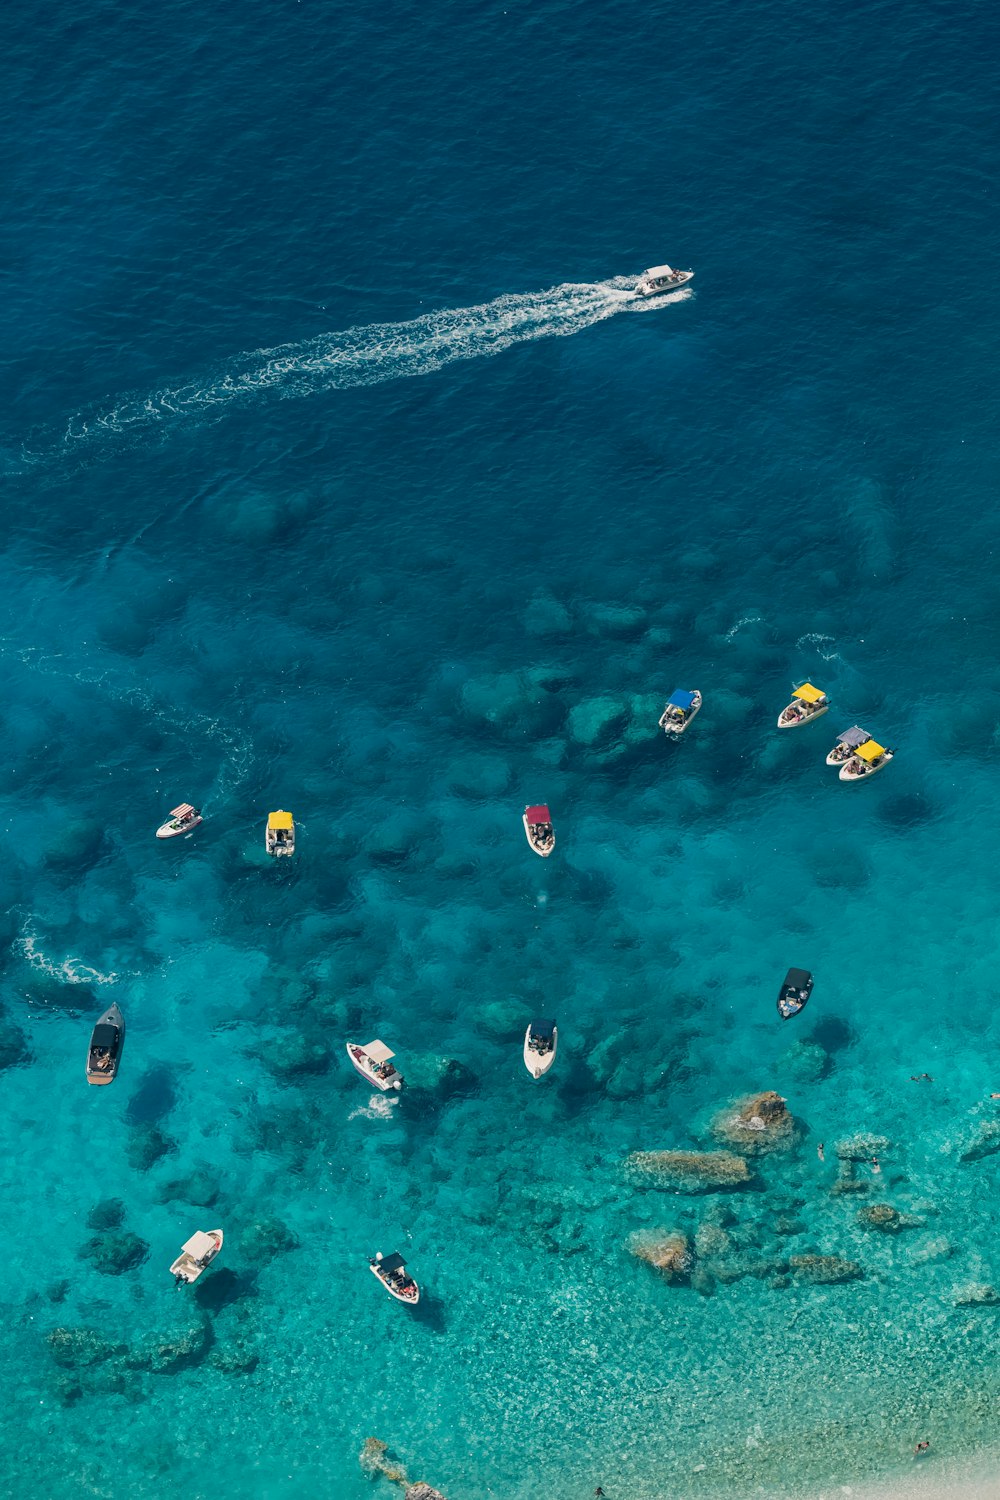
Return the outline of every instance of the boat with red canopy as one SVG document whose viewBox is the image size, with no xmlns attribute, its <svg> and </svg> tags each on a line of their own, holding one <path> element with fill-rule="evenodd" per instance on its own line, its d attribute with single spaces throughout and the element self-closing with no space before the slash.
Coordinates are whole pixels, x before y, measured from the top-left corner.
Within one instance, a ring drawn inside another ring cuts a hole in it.
<svg viewBox="0 0 1000 1500">
<path fill-rule="evenodd" d="M 203 821 L 200 813 L 192 804 L 182 804 L 171 811 L 170 817 L 157 829 L 156 834 L 157 839 L 169 839 L 189 833 Z"/>
<path fill-rule="evenodd" d="M 530 805 L 525 808 L 522 820 L 529 845 L 538 854 L 543 857 L 550 855 L 555 845 L 554 829 L 548 805 Z"/>
</svg>

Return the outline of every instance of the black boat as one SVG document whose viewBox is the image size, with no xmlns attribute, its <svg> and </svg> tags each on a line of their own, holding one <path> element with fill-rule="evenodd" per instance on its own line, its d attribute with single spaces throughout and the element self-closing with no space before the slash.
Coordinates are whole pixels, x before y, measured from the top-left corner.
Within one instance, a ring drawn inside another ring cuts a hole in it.
<svg viewBox="0 0 1000 1500">
<path fill-rule="evenodd" d="M 87 1081 L 93 1085 L 106 1085 L 113 1081 L 117 1073 L 125 1038 L 125 1025 L 124 1018 L 117 1004 L 113 1005 L 98 1018 L 93 1030 L 88 1050 L 87 1069 Z"/>
<path fill-rule="evenodd" d="M 811 994 L 813 986 L 813 975 L 808 971 L 797 968 L 789 968 L 778 996 L 777 1005 L 778 1012 L 782 1019 L 788 1019 L 796 1015 L 803 1009 Z"/>
</svg>

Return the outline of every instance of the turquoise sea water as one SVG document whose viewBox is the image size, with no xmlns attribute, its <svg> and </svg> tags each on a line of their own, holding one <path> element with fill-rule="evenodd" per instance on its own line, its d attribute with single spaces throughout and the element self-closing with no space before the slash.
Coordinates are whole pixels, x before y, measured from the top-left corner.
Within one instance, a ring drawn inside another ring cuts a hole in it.
<svg viewBox="0 0 1000 1500">
<path fill-rule="evenodd" d="M 1000 675 L 996 664 L 995 109 L 983 74 L 997 24 L 969 6 L 574 7 L 548 2 L 464 13 L 409 5 L 356 14 L 305 4 L 224 17 L 187 4 L 64 9 L 48 30 L 22 19 L 3 103 L 10 149 L 2 429 L 5 892 L 3 1134 L 7 1236 L 0 1275 L 8 1487 L 24 1497 L 371 1495 L 357 1452 L 374 1433 L 452 1499 L 707 1500 L 792 1496 L 908 1470 L 915 1441 L 934 1440 L 926 1468 L 994 1442 L 996 1310 L 956 1298 L 1000 1279 L 994 1239 L 1000 1076 L 992 983 Z M 771 1087 L 785 1095 L 801 1129 L 736 1192 L 690 1196 L 638 1187 L 624 1169 L 631 1151 L 709 1146 L 709 1119 L 731 1098 Z M 894 764 L 868 786 L 842 787 L 822 759 L 835 734 L 857 721 L 899 750 Z M 129 1022 L 122 1074 L 111 1089 L 87 1089 L 82 1072 L 90 1024 L 114 997 Z M 676 1228 L 701 1246 L 694 1285 L 670 1285 L 628 1252 L 632 1235 Z M 418 1088 L 374 1099 L 348 1065 L 343 1043 L 380 1036 Z M 190 1232 L 226 1229 L 224 1256 L 196 1288 L 176 1292 L 166 1269 Z M 864 1131 L 889 1139 L 858 1194 L 835 1194 L 837 1141 Z M 664 258 L 697 269 L 692 293 L 637 306 L 626 279 Z M 535 1087 L 521 1065 L 520 1037 L 533 1012 L 559 1018 L 556 1070 Z M 424 1290 L 415 1314 L 380 1293 L 365 1257 L 400 1248 Z M 822 723 L 779 736 L 775 716 L 806 675 L 834 699 Z M 702 688 L 706 707 L 680 744 L 656 731 L 663 700 L 675 686 Z M 865 1275 L 843 1285 L 805 1285 L 784 1266 L 810 1252 L 854 1259 Z M 278 805 L 295 811 L 300 848 L 280 867 L 263 858 L 263 818 Z M 789 963 L 817 974 L 807 1013 L 780 1025 L 774 995 Z M 543 863 L 525 845 L 519 813 L 536 799 L 551 804 L 559 846 Z M 206 812 L 194 838 L 157 845 L 152 832 L 171 806 L 190 798 Z M 862 1227 L 858 1209 L 879 1202 L 919 1222 L 892 1235 Z"/>
</svg>

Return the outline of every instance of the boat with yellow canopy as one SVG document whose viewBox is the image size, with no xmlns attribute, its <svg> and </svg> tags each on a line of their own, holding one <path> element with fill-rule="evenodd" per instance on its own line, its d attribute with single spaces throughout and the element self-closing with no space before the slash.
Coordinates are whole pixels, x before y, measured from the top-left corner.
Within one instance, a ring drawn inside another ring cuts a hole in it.
<svg viewBox="0 0 1000 1500">
<path fill-rule="evenodd" d="M 777 728 L 784 729 L 798 727 L 826 713 L 831 705 L 825 693 L 807 681 L 793 691 L 792 701 L 783 709 L 777 720 Z"/>
<path fill-rule="evenodd" d="M 855 782 L 874 774 L 890 763 L 894 757 L 894 752 L 870 737 L 865 743 L 859 746 L 851 757 L 840 769 L 839 780 L 849 782 Z"/>
<path fill-rule="evenodd" d="M 265 833 L 265 847 L 268 854 L 277 857 L 293 855 L 295 846 L 295 827 L 292 813 L 282 810 L 276 810 L 268 815 Z"/>
</svg>

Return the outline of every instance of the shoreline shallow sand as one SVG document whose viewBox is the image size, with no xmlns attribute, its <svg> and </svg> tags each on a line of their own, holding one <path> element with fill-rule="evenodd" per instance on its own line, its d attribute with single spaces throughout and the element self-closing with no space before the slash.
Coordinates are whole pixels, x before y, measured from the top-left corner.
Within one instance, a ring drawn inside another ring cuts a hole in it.
<svg viewBox="0 0 1000 1500">
<path fill-rule="evenodd" d="M 939 1466 L 935 1469 L 915 1463 L 912 1472 L 890 1479 L 868 1482 L 835 1484 L 810 1492 L 809 1500 L 879 1500 L 996 1500 L 1000 1493 L 1000 1463 L 994 1458 L 988 1465 L 982 1464 L 971 1470 L 955 1465 Z"/>
</svg>

